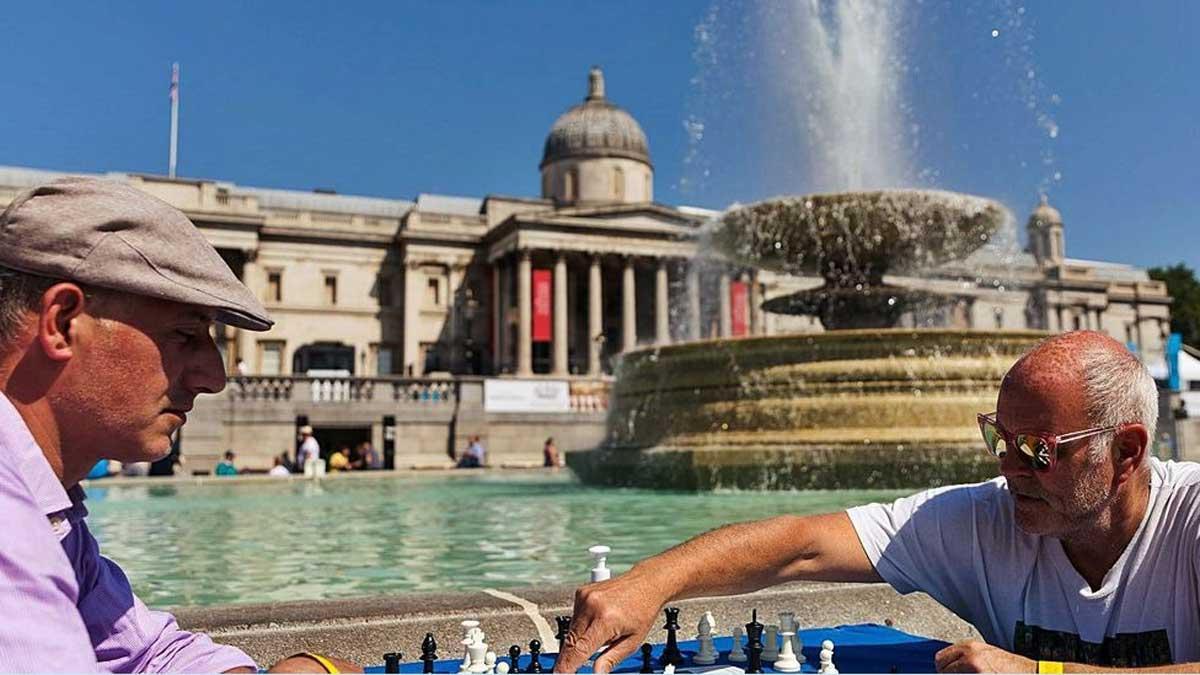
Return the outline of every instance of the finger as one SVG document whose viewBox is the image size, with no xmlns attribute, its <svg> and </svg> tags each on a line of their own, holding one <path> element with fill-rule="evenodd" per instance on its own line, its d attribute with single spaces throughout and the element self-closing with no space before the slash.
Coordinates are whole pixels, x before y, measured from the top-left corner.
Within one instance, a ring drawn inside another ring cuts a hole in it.
<svg viewBox="0 0 1200 675">
<path fill-rule="evenodd" d="M 609 673 L 641 646 L 640 640 L 631 635 L 627 635 L 610 644 L 595 661 L 592 672 L 599 673 Z"/>
<path fill-rule="evenodd" d="M 957 644 L 953 644 L 940 650 L 935 654 L 935 669 L 939 672 L 946 672 L 946 667 L 957 659 L 962 652 L 961 646 Z"/>
<path fill-rule="evenodd" d="M 603 644 L 609 636 L 608 631 L 604 631 L 598 626 L 589 623 L 576 627 L 574 619 L 572 625 L 564 639 L 562 648 L 554 666 L 554 673 L 570 673 L 577 672 L 580 666 Z"/>
</svg>

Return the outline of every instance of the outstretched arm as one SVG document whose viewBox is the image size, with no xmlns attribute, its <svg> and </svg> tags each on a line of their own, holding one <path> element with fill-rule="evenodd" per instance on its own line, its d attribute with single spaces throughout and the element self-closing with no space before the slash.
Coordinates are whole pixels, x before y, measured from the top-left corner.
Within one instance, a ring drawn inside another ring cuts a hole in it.
<svg viewBox="0 0 1200 675">
<path fill-rule="evenodd" d="M 760 521 L 734 524 L 713 530 L 639 563 L 625 574 L 607 581 L 583 586 L 576 593 L 572 625 L 555 667 L 555 672 L 575 672 L 598 648 L 609 646 L 594 666 L 597 673 L 607 672 L 637 649 L 655 621 L 659 611 L 667 602 L 693 597 L 746 593 L 784 582 L 798 580 L 872 582 L 880 581 L 845 512 L 812 516 L 781 516 Z"/>
</svg>

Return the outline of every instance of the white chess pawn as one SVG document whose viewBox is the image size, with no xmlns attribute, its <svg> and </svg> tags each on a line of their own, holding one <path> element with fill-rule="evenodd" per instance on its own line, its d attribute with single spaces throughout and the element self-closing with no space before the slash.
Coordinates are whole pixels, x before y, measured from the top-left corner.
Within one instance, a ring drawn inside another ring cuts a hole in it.
<svg viewBox="0 0 1200 675">
<path fill-rule="evenodd" d="M 824 675 L 838 675 L 838 671 L 833 663 L 833 654 L 834 646 L 833 642 L 829 640 L 822 641 L 822 648 L 819 654 L 819 667 L 817 672 Z"/>
<path fill-rule="evenodd" d="M 692 659 L 695 664 L 704 665 L 711 665 L 716 663 L 717 659 L 717 653 L 714 647 L 712 636 L 713 623 L 711 613 L 706 611 L 698 623 L 698 629 L 699 650 Z"/>
<path fill-rule="evenodd" d="M 779 656 L 778 641 L 779 626 L 773 625 L 766 625 L 765 636 L 763 639 L 764 647 L 761 657 L 764 661 L 772 662 Z"/>
<path fill-rule="evenodd" d="M 675 668 L 674 664 L 667 663 L 663 670 L 663 675 L 675 675 Z"/>
<path fill-rule="evenodd" d="M 497 654 L 493 651 L 490 650 L 485 653 L 484 658 L 485 673 L 491 674 L 496 672 L 497 660 Z"/>
<path fill-rule="evenodd" d="M 743 628 L 739 625 L 735 625 L 732 634 L 732 645 L 728 661 L 736 663 L 746 662 L 748 658 L 743 648 Z"/>
<path fill-rule="evenodd" d="M 782 646 L 777 658 L 772 665 L 772 670 L 781 672 L 794 673 L 801 671 L 801 663 L 797 659 L 793 648 L 793 644 L 790 638 L 794 636 L 794 631 L 786 630 L 780 633 L 783 639 Z"/>
<path fill-rule="evenodd" d="M 510 671 L 510 667 L 508 663 L 504 661 L 498 661 L 494 667 L 494 672 L 498 675 L 508 675 Z"/>
</svg>

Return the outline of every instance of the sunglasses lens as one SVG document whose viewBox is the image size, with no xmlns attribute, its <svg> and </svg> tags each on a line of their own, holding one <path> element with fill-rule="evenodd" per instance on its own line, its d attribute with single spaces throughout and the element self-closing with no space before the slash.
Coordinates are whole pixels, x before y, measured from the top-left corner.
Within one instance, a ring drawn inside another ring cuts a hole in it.
<svg viewBox="0 0 1200 675">
<path fill-rule="evenodd" d="M 985 443 L 990 453 L 997 457 L 1001 457 L 1007 450 L 1006 444 L 994 423 L 987 421 L 983 421 L 980 426 Z"/>
<path fill-rule="evenodd" d="M 1050 466 L 1049 447 L 1047 443 L 1043 438 L 1033 435 L 1018 435 L 1015 440 L 1017 444 L 1019 452 L 1036 468 L 1041 469 L 1045 469 Z"/>
</svg>

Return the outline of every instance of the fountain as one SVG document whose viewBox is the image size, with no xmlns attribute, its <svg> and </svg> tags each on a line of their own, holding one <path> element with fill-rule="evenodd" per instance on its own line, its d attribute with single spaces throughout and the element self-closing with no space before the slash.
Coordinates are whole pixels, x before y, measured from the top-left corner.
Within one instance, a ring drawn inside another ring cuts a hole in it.
<svg viewBox="0 0 1200 675">
<path fill-rule="evenodd" d="M 977 480 L 995 475 L 995 461 L 982 451 L 974 414 L 993 409 L 1000 378 L 1017 357 L 1045 336 L 1045 332 L 898 328 L 901 317 L 950 302 L 949 297 L 888 282 L 885 275 L 915 275 L 964 258 L 989 242 L 1010 217 L 1002 205 L 985 198 L 937 190 L 862 190 L 864 178 L 894 180 L 902 163 L 881 148 L 878 159 L 852 140 L 902 116 L 886 114 L 894 96 L 829 85 L 836 80 L 886 84 L 891 50 L 877 48 L 882 28 L 893 24 L 888 3 L 843 0 L 830 12 L 817 12 L 818 3 L 800 3 L 809 36 L 809 70 L 821 77 L 808 117 L 821 182 L 831 179 L 851 191 L 778 198 L 729 209 L 706 229 L 707 246 L 732 263 L 780 273 L 822 278 L 821 287 L 767 300 L 765 311 L 818 316 L 826 332 L 699 341 L 626 352 L 618 364 L 604 443 L 598 449 L 567 454 L 568 463 L 584 482 L 675 489 L 789 489 L 919 487 Z M 865 72 L 876 76 L 845 79 Z M 842 24 L 831 29 L 830 16 Z"/>
</svg>

